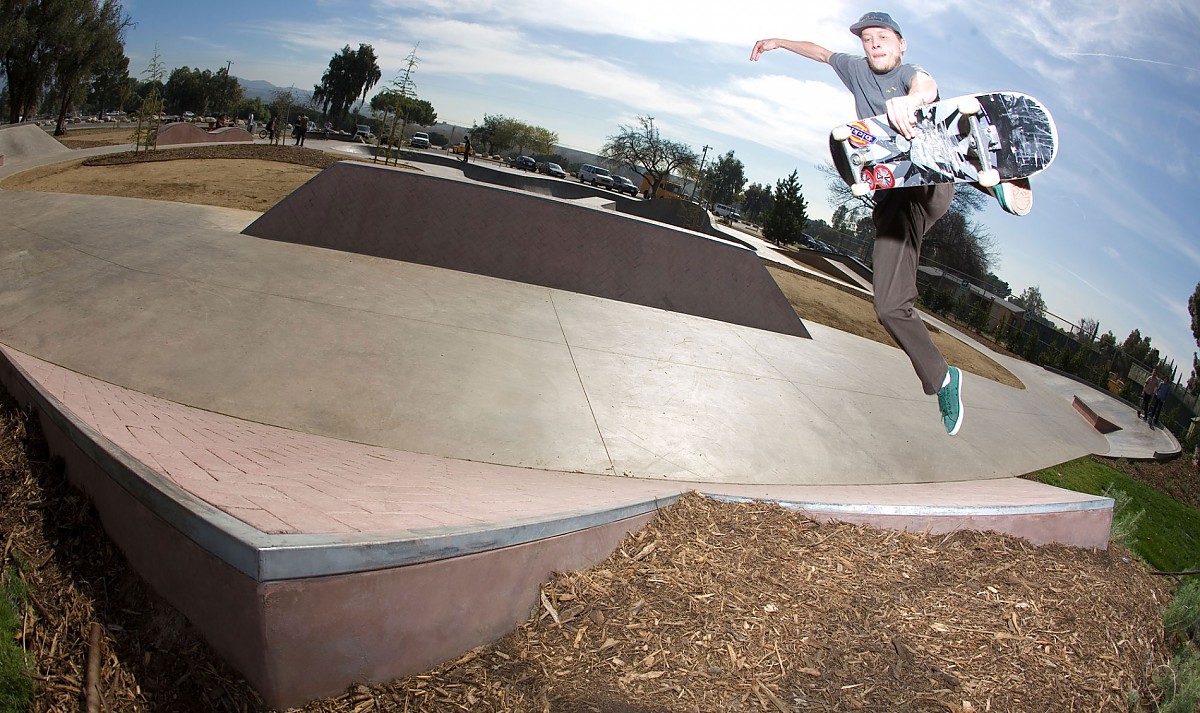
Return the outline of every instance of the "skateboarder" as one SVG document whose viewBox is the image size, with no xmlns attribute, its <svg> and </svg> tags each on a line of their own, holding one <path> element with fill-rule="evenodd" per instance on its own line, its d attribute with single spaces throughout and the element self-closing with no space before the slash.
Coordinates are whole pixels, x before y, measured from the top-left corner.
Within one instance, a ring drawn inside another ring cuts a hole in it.
<svg viewBox="0 0 1200 713">
<path fill-rule="evenodd" d="M 877 318 L 910 359 L 927 395 L 937 395 L 945 431 L 956 436 L 963 422 L 960 369 L 948 365 L 932 341 L 925 326 L 913 307 L 918 294 L 916 278 L 923 236 L 948 209 L 955 189 L 951 183 L 876 192 L 873 219 L 877 231 L 873 251 L 874 304 Z M 901 62 L 907 46 L 899 25 L 886 12 L 868 12 L 849 29 L 860 38 L 865 56 L 834 52 L 812 42 L 773 38 L 757 41 L 749 59 L 756 62 L 764 52 L 782 48 L 809 59 L 830 65 L 853 95 L 859 119 L 884 114 L 893 128 L 903 137 L 912 139 L 917 108 L 938 101 L 938 87 L 932 76 L 918 66 Z"/>
</svg>

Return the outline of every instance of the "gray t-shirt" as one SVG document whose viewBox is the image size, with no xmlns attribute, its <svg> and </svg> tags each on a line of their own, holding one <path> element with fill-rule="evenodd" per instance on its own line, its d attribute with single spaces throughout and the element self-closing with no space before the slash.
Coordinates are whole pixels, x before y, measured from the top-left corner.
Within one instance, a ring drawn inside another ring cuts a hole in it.
<svg viewBox="0 0 1200 713">
<path fill-rule="evenodd" d="M 911 86 L 912 79 L 916 74 L 925 71 L 915 64 L 902 64 L 885 74 L 876 74 L 870 67 L 865 56 L 858 56 L 845 53 L 833 53 L 829 59 L 829 63 L 845 85 L 853 93 L 857 114 L 861 119 L 886 113 L 886 102 L 891 98 L 907 94 Z"/>
</svg>

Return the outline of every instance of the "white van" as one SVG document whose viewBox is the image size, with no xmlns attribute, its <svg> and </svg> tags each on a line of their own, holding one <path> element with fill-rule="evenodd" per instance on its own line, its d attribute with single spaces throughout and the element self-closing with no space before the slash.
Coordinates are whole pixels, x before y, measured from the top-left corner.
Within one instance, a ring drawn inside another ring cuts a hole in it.
<svg viewBox="0 0 1200 713">
<path fill-rule="evenodd" d="M 600 186 L 611 189 L 613 185 L 613 180 L 609 171 L 606 169 L 592 165 L 584 164 L 577 170 L 577 175 L 581 183 L 590 183 L 595 186 Z"/>
<path fill-rule="evenodd" d="M 713 213 L 720 217 L 728 217 L 735 211 L 731 206 L 723 204 L 714 204 Z"/>
</svg>

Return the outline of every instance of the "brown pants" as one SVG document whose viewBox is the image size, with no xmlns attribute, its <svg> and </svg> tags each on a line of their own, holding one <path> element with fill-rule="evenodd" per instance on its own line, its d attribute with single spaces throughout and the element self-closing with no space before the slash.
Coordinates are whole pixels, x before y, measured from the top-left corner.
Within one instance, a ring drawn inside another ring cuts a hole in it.
<svg viewBox="0 0 1200 713">
<path fill-rule="evenodd" d="M 873 219 L 877 232 L 873 252 L 873 281 L 875 310 L 880 323 L 909 357 L 927 395 L 936 393 L 942 385 L 948 367 L 946 361 L 933 343 L 923 322 L 913 308 L 918 295 L 916 279 L 923 237 L 938 219 L 947 212 L 954 193 L 953 183 L 925 187 L 894 189 L 878 194 Z"/>
</svg>

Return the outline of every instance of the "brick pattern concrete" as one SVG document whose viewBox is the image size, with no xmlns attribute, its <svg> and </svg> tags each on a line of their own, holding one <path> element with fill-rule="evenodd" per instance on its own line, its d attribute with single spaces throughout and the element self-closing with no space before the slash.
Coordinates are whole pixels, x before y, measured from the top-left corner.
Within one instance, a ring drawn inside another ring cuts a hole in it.
<svg viewBox="0 0 1200 713">
<path fill-rule="evenodd" d="M 678 494 L 683 488 L 678 484 L 519 468 L 465 461 L 358 444 L 255 423 L 182 405 L 86 377 L 11 349 L 0 347 L 6 356 L 23 369 L 66 408 L 120 448 L 187 492 L 264 533 L 332 534 L 386 532 L 390 538 L 402 539 L 444 529 L 481 529 L 540 520 L 551 514 L 584 512 Z"/>
</svg>

